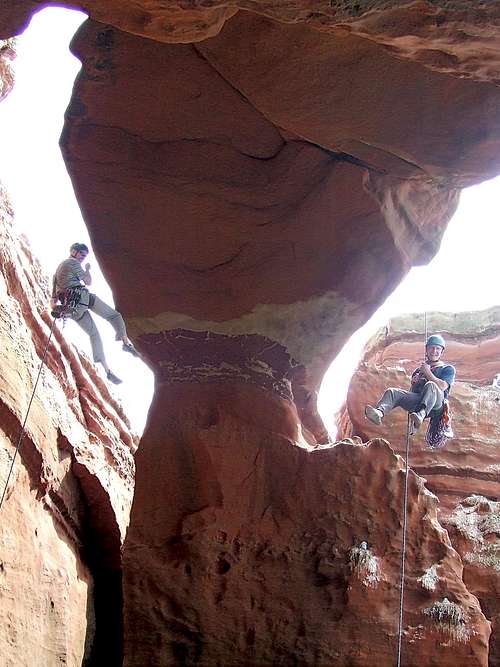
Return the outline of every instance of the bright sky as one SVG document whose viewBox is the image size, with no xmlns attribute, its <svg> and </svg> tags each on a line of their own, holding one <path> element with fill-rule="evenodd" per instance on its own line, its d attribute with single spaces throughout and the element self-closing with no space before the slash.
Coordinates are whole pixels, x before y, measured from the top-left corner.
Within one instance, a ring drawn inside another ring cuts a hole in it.
<svg viewBox="0 0 500 667">
<path fill-rule="evenodd" d="M 69 52 L 68 47 L 71 37 L 85 17 L 81 12 L 49 7 L 36 15 L 30 26 L 18 41 L 18 57 L 15 62 L 16 84 L 13 92 L 0 106 L 0 177 L 14 202 L 16 225 L 21 233 L 25 233 L 46 271 L 51 275 L 59 262 L 67 256 L 69 246 L 75 241 L 90 242 L 58 146 L 63 117 L 80 64 Z M 344 399 L 350 377 L 357 364 L 362 347 L 369 337 L 392 316 L 404 313 L 438 310 L 453 311 L 478 310 L 499 304 L 498 277 L 500 238 L 498 215 L 500 200 L 500 177 L 463 192 L 459 209 L 447 229 L 440 252 L 428 266 L 414 269 L 370 321 L 352 337 L 325 377 L 320 395 L 319 410 L 331 432 L 335 433 L 334 414 Z M 110 327 L 95 317 L 102 334 L 109 363 L 114 372 L 124 379 L 124 383 L 113 390 L 121 399 L 136 430 L 142 431 L 153 390 L 153 374 L 139 361 L 121 352 Z M 92 256 L 93 290 L 111 304 L 112 296 Z M 90 355 L 88 339 L 73 322 L 68 322 L 65 334 Z"/>
<path fill-rule="evenodd" d="M 32 248 L 50 277 L 59 263 L 69 255 L 69 246 L 76 241 L 91 245 L 58 145 L 64 115 L 71 93 L 74 80 L 80 68 L 80 62 L 69 53 L 69 42 L 80 24 L 87 16 L 79 12 L 51 7 L 34 16 L 29 28 L 18 39 L 17 50 L 18 56 L 14 62 L 16 81 L 14 90 L 0 105 L 0 180 L 4 183 L 13 203 L 17 229 L 29 238 Z M 133 427 L 138 433 L 142 433 L 153 391 L 153 374 L 142 362 L 121 350 L 121 344 L 115 341 L 113 329 L 99 317 L 94 317 L 102 336 L 107 359 L 111 369 L 124 381 L 120 386 L 108 385 L 114 395 L 120 398 Z M 92 290 L 108 303 L 114 305 L 112 294 L 101 273 L 95 259 L 91 253 Z M 74 322 L 67 321 L 64 334 L 91 358 L 91 352 L 88 338 Z"/>
</svg>

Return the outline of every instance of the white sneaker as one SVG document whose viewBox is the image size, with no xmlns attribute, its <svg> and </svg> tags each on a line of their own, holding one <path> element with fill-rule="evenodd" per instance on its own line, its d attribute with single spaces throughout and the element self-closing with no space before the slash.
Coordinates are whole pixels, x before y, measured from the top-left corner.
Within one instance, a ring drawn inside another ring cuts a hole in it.
<svg viewBox="0 0 500 667">
<path fill-rule="evenodd" d="M 365 415 L 367 419 L 376 425 L 381 425 L 384 414 L 383 411 L 378 408 L 375 408 L 370 405 L 366 405 L 365 410 Z"/>
</svg>

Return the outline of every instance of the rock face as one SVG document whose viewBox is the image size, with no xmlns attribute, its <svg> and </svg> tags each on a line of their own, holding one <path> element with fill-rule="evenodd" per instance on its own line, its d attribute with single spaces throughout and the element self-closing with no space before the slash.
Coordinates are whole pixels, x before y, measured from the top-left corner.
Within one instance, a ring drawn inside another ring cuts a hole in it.
<svg viewBox="0 0 500 667">
<path fill-rule="evenodd" d="M 134 464 L 132 454 L 136 447 L 127 419 L 90 362 L 65 343 L 62 332 L 56 327 L 49 342 L 46 361 L 29 414 L 26 430 L 0 512 L 0 653 L 3 665 L 56 665 L 107 664 L 108 657 L 119 663 L 121 652 L 121 547 L 127 526 L 133 489 Z M 3 490 L 44 351 L 50 334 L 51 319 L 47 311 L 48 282 L 25 242 L 16 238 L 11 229 L 11 211 L 2 191 L 0 202 L 0 476 Z"/>
<path fill-rule="evenodd" d="M 428 448 L 424 441 L 425 428 L 413 440 L 411 459 L 412 468 L 427 479 L 428 486 L 439 498 L 444 514 L 451 510 L 459 500 L 471 495 L 484 495 L 495 498 L 500 495 L 498 443 L 500 439 L 500 390 L 492 386 L 492 381 L 499 369 L 500 335 L 500 308 L 467 314 L 432 313 L 428 317 L 428 331 L 442 331 L 448 343 L 444 359 L 457 367 L 457 380 L 450 395 L 450 401 L 455 437 L 441 450 L 435 451 Z M 364 404 L 376 402 L 387 386 L 409 387 L 409 377 L 423 355 L 423 317 L 410 318 L 396 318 L 368 344 L 362 362 L 351 380 L 347 400 L 347 415 L 342 416 L 341 436 L 356 434 L 367 440 L 378 435 L 388 439 L 397 452 L 403 453 L 405 445 L 406 413 L 399 409 L 388 414 L 381 427 L 376 427 L 364 418 Z"/>
<path fill-rule="evenodd" d="M 11 92 L 14 82 L 14 76 L 11 67 L 11 62 L 15 57 L 15 47 L 14 40 L 10 39 L 4 40 L 0 40 L 0 102 Z"/>
<path fill-rule="evenodd" d="M 401 544 L 402 462 L 383 440 L 373 440 L 368 446 L 347 442 L 311 453 L 293 444 L 293 433 L 277 432 L 282 426 L 279 402 L 271 414 L 262 390 L 253 391 L 254 423 L 248 423 L 247 394 L 237 386 L 198 387 L 167 385 L 157 394 L 150 423 L 136 458 L 143 475 L 138 477 L 124 563 L 125 623 L 125 665 L 219 664 L 242 665 L 282 664 L 361 665 L 387 664 L 395 659 L 398 615 L 398 583 Z M 404 652 L 406 664 L 450 665 L 465 664 L 486 665 L 489 630 L 477 602 L 462 585 L 462 563 L 436 519 L 436 499 L 425 488 L 420 477 L 410 475 L 410 508 Z M 429 611 L 447 597 L 465 616 L 454 628 L 438 623 Z M 425 586 L 420 579 L 430 570 L 437 573 L 431 584 Z M 168 425 L 164 420 L 153 416 L 167 413 Z"/>
<path fill-rule="evenodd" d="M 124 0 L 59 0 L 56 4 L 42 0 L 18 0 L 1 9 L 0 37 L 9 37 L 22 31 L 32 14 L 42 7 L 52 4 L 83 9 L 92 19 L 140 36 L 167 43 L 183 43 L 198 42 L 217 35 L 230 19 L 237 13 L 252 12 L 286 24 L 304 24 L 324 33 L 332 33 L 339 29 L 357 34 L 378 44 L 397 57 L 412 60 L 429 69 L 456 76 L 498 83 L 499 64 L 498 39 L 500 29 L 500 10 L 496 0 L 484 0 L 473 5 L 467 0 L 408 0 L 370 0 L 362 3 L 336 0 L 326 3 L 321 0 L 292 0 L 285 3 L 272 0 L 230 0 L 222 5 L 218 0 L 193 0 L 187 4 L 181 0 L 170 0 L 160 3 L 144 0 L 131 3 Z"/>
<path fill-rule="evenodd" d="M 498 307 L 482 312 L 459 314 L 434 313 L 429 315 L 428 323 L 429 331 L 442 331 L 447 341 L 446 360 L 456 366 L 458 379 L 450 395 L 455 437 L 441 450 L 431 450 L 424 443 L 424 431 L 411 440 L 411 468 L 426 479 L 428 488 L 439 497 L 439 519 L 449 531 L 453 544 L 464 560 L 464 580 L 469 590 L 479 598 L 482 609 L 492 624 L 489 665 L 500 665 L 500 638 L 498 593 L 500 582 L 498 556 L 500 552 L 500 527 L 498 512 L 500 458 L 498 451 L 500 436 L 500 389 L 491 385 L 498 371 L 500 346 L 500 311 Z M 387 386 L 408 386 L 411 372 L 418 365 L 423 349 L 423 317 L 396 318 L 367 345 L 363 359 L 350 384 L 345 412 L 339 418 L 341 437 L 357 435 L 365 439 L 380 435 L 389 439 L 393 448 L 403 454 L 405 447 L 406 413 L 397 409 L 387 415 L 381 427 L 376 427 L 364 418 L 363 412 L 365 403 L 374 403 Z"/>
<path fill-rule="evenodd" d="M 401 462 L 382 441 L 311 451 L 328 440 L 316 410 L 316 393 L 326 368 L 352 332 L 365 322 L 413 264 L 428 262 L 437 249 L 462 187 L 500 173 L 499 6 L 486 1 L 472 13 L 465 2 L 369 2 L 205 2 L 87 2 L 76 3 L 91 15 L 74 39 L 73 49 L 83 63 L 67 113 L 61 146 L 94 246 L 137 344 L 157 373 L 156 395 L 137 459 L 137 487 L 124 552 L 125 664 L 247 663 L 388 664 L 394 655 L 401 514 Z M 418 478 L 412 476 L 410 549 L 405 650 L 414 663 L 486 665 L 488 627 L 475 599 L 463 587 L 461 562 L 435 518 L 436 506 Z M 25 0 L 0 9 L 1 37 L 18 32 L 41 2 Z"/>
<path fill-rule="evenodd" d="M 385 47 L 339 26 L 320 31 L 287 13 L 284 23 L 241 10 L 214 36 L 194 44 L 165 44 L 88 20 L 72 44 L 83 66 L 74 90 L 61 143 L 74 186 L 102 264 L 138 344 L 163 375 L 175 366 L 181 376 L 190 373 L 240 379 L 266 387 L 269 375 L 280 385 L 286 384 L 306 440 L 311 444 L 324 442 L 325 432 L 315 412 L 315 397 L 324 372 L 352 331 L 365 321 L 413 264 L 427 262 L 438 248 L 444 227 L 456 206 L 459 188 L 499 172 L 500 91 L 493 83 L 450 76 L 396 56 Z M 142 220 L 140 248 L 132 230 L 137 219 Z M 220 365 L 220 350 L 226 345 L 229 361 Z M 261 357 L 255 346 L 273 352 Z"/>
<path fill-rule="evenodd" d="M 489 665 L 493 667 L 500 665 L 500 534 L 500 503 L 481 496 L 472 496 L 459 503 L 452 513 L 446 520 L 445 525 L 455 547 L 461 555 L 464 565 L 463 577 L 467 587 L 480 601 L 482 610 L 491 622 L 492 632 L 489 657 Z"/>
</svg>

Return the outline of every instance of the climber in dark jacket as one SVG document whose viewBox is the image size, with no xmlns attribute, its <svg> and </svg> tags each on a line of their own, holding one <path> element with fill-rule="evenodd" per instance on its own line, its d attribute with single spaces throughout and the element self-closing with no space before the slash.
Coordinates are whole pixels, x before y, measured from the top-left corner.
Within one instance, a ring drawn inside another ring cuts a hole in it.
<svg viewBox="0 0 500 667">
<path fill-rule="evenodd" d="M 446 346 L 444 338 L 440 335 L 434 334 L 427 339 L 425 348 L 426 358 L 425 362 L 413 372 L 409 391 L 398 388 L 388 388 L 375 406 L 365 405 L 365 416 L 374 424 L 380 425 L 385 415 L 391 410 L 397 407 L 401 407 L 410 413 L 410 431 L 413 435 L 419 428 L 426 417 L 441 412 L 446 398 L 455 379 L 456 369 L 451 365 L 447 365 L 442 362 L 441 358 Z"/>
</svg>

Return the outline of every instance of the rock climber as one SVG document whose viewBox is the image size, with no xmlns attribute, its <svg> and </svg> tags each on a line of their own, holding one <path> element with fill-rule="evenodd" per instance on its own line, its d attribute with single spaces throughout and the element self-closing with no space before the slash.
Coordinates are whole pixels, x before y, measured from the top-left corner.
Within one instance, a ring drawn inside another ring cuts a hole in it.
<svg viewBox="0 0 500 667">
<path fill-rule="evenodd" d="M 452 365 L 444 364 L 441 358 L 446 346 L 444 338 L 438 334 L 433 334 L 427 338 L 425 349 L 425 361 L 412 373 L 410 391 L 397 388 L 388 388 L 375 406 L 365 405 L 365 416 L 374 424 L 380 425 L 385 415 L 394 408 L 401 407 L 410 413 L 410 433 L 415 434 L 426 417 L 440 414 L 455 378 L 456 370 Z"/>
<path fill-rule="evenodd" d="M 70 248 L 70 256 L 59 264 L 53 278 L 52 296 L 50 302 L 53 316 L 58 317 L 62 315 L 73 319 L 89 335 L 94 361 L 101 364 L 105 370 L 107 379 L 114 384 L 119 384 L 123 381 L 111 371 L 106 361 L 101 337 L 89 310 L 102 317 L 110 323 L 115 331 L 117 341 L 122 341 L 122 349 L 138 358 L 139 354 L 127 336 L 124 320 L 120 313 L 105 303 L 94 294 L 90 293 L 87 287 L 91 285 L 90 263 L 85 263 L 85 270 L 82 265 L 90 250 L 84 243 L 73 243 Z"/>
</svg>

